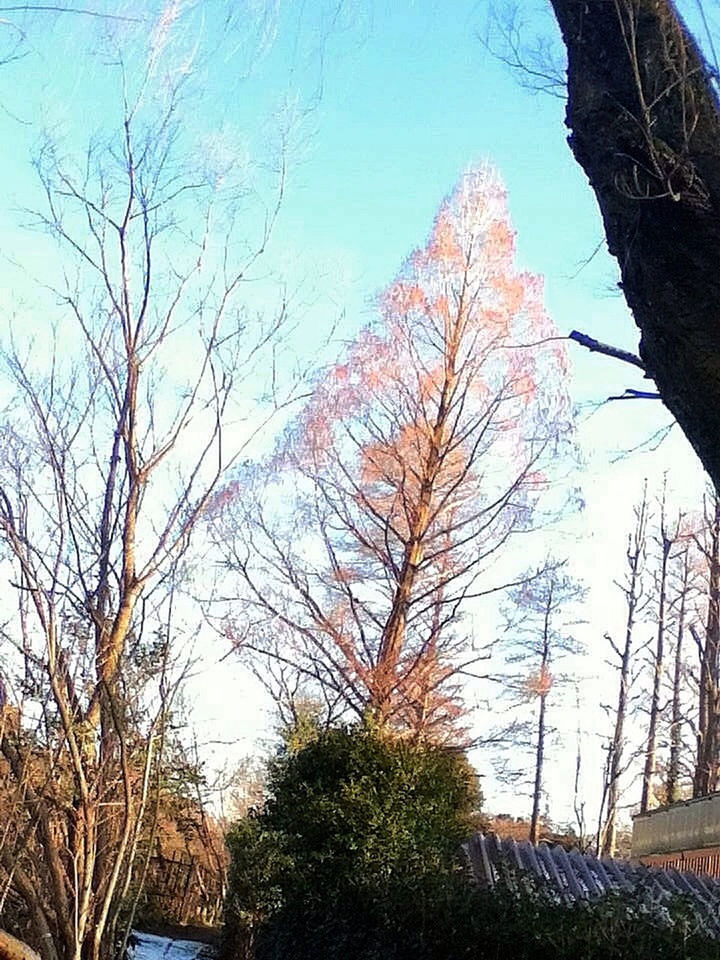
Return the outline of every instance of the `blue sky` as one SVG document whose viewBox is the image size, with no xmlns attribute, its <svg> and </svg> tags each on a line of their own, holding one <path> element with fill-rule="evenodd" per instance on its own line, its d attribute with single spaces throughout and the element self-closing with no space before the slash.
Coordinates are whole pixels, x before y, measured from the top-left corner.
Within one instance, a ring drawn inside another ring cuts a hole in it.
<svg viewBox="0 0 720 960">
<path fill-rule="evenodd" d="M 212 136 L 247 156 L 260 192 L 272 181 L 271 161 L 278 128 L 291 113 L 297 120 L 291 144 L 288 189 L 275 237 L 274 267 L 302 285 L 310 343 L 343 311 L 338 338 L 348 336 L 371 317 L 373 296 L 392 278 L 406 256 L 425 239 L 437 207 L 468 165 L 487 160 L 497 167 L 506 183 L 522 267 L 545 276 L 547 304 L 561 332 L 577 328 L 625 348 L 636 349 L 636 330 L 616 287 L 616 267 L 602 245 L 602 228 L 591 190 L 567 148 L 563 101 L 527 91 L 482 45 L 490 2 L 418 0 L 305 0 L 304 4 L 254 0 L 238 3 L 197 0 L 180 4 L 170 52 L 177 62 L 195 52 L 194 74 L 190 79 L 181 137 L 191 147 Z M 25 58 L 0 66 L 0 140 L 5 145 L 0 200 L 0 256 L 30 263 L 41 274 L 48 253 L 35 236 L 19 228 L 27 218 L 20 210 L 40 202 L 30 160 L 46 128 L 62 138 L 71 152 L 117 115 L 118 76 L 101 36 L 109 25 L 69 14 L 18 21 L 26 33 Z M 613 462 L 617 450 L 637 445 L 669 419 L 658 403 L 631 402 L 594 407 L 608 395 L 645 384 L 633 369 L 577 350 L 572 350 L 572 393 L 579 410 L 579 437 L 585 462 L 585 516 L 570 519 L 558 535 L 581 576 L 596 583 L 586 641 L 597 651 L 597 639 L 623 615 L 612 591 L 633 500 L 645 474 L 673 464 L 675 485 L 696 489 L 701 482 L 699 468 L 682 437 L 673 437 L 658 453 Z M 92 8 L 145 19 L 138 33 L 146 33 L 158 9 L 154 2 L 97 0 Z M 266 715 L 249 687 L 250 711 L 235 719 L 245 748 L 264 727 Z M 522 4 L 529 35 L 555 31 L 543 2 Z M 131 81 L 138 76 L 142 45 L 132 25 L 116 27 L 123 45 L 130 50 Z M 553 809 L 562 820 L 567 806 L 562 787 L 569 770 L 561 766 L 552 773 Z M 196 698 L 207 724 L 228 724 L 228 710 L 216 701 L 211 709 Z M 2 301 L 6 308 L 33 291 L 3 283 Z M 496 811 L 505 804 L 520 812 L 511 795 L 485 788 Z M 600 695 L 589 680 L 585 692 L 593 711 Z M 566 732 L 573 731 L 577 718 L 567 715 Z"/>
</svg>

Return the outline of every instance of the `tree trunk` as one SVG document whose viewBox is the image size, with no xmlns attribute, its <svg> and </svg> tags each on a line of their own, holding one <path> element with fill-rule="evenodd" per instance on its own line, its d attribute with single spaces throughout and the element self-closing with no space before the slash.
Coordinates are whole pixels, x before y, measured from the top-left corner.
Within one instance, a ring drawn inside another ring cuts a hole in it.
<svg viewBox="0 0 720 960">
<path fill-rule="evenodd" d="M 682 722 L 681 697 L 681 689 L 683 678 L 683 662 L 682 658 L 687 599 L 690 580 L 689 549 L 686 544 L 683 554 L 683 562 L 677 623 L 677 634 L 673 678 L 672 716 L 670 730 L 670 754 L 666 790 L 668 803 L 676 803 L 680 798 L 680 761 L 682 746 L 681 728 Z"/>
<path fill-rule="evenodd" d="M 661 523 L 661 547 L 662 551 L 658 603 L 658 614 L 652 695 L 651 699 L 649 724 L 647 740 L 640 807 L 640 813 L 646 812 L 650 806 L 652 782 L 656 767 L 657 729 L 660 716 L 660 699 L 664 651 L 665 629 L 665 611 L 667 588 L 667 572 L 670 549 L 673 542 L 666 535 L 663 516 Z"/>
<path fill-rule="evenodd" d="M 613 857 L 615 853 L 616 839 L 616 821 L 619 798 L 620 779 L 624 749 L 624 728 L 627 710 L 630 666 L 631 660 L 636 602 L 635 588 L 633 583 L 633 593 L 629 596 L 625 638 L 620 667 L 620 678 L 614 730 L 610 750 L 608 770 L 607 816 L 603 831 L 600 852 L 601 856 Z"/>
<path fill-rule="evenodd" d="M 550 0 L 568 52 L 568 100 L 566 122 L 571 131 L 570 145 L 596 194 L 610 251 L 619 261 L 623 291 L 641 333 L 640 353 L 648 374 L 698 454 L 718 489 L 720 486 L 720 341 L 717 335 L 720 298 L 720 115 L 709 69 L 669 0 Z"/>
<path fill-rule="evenodd" d="M 544 760 L 545 732 L 546 694 L 541 694 L 540 699 L 540 706 L 538 719 L 536 753 L 535 774 L 532 809 L 529 839 L 534 844 L 538 844 L 540 837 L 540 805 L 542 790 L 542 779 Z"/>
<path fill-rule="evenodd" d="M 641 575 L 645 549 L 647 518 L 647 485 L 644 486 L 642 499 L 635 509 L 636 523 L 634 533 L 629 536 L 627 554 L 628 570 L 626 586 L 622 587 L 625 594 L 627 611 L 624 644 L 621 649 L 613 648 L 620 658 L 620 678 L 613 736 L 610 744 L 607 768 L 607 812 L 605 823 L 599 832 L 598 851 L 601 856 L 614 857 L 616 844 L 616 822 L 620 793 L 620 777 L 623 771 L 624 733 L 630 682 L 630 669 L 632 658 L 634 629 L 641 588 Z"/>
<path fill-rule="evenodd" d="M 532 843 L 538 844 L 540 836 L 540 804 L 542 792 L 542 785 L 546 731 L 546 703 L 550 682 L 550 622 L 553 600 L 553 590 L 551 585 L 548 593 L 545 605 L 540 667 L 538 675 L 539 681 L 540 703 L 538 718 L 532 812 L 531 816 L 529 838 Z"/>
<path fill-rule="evenodd" d="M 0 960 L 41 960 L 40 956 L 31 948 L 22 941 L 1 930 L 0 931 Z"/>
<path fill-rule="evenodd" d="M 397 666 L 401 656 L 404 643 L 407 618 L 425 548 L 425 541 L 430 523 L 437 481 L 447 456 L 446 441 L 448 421 L 452 412 L 452 396 L 457 383 L 456 364 L 460 339 L 459 332 L 465 315 L 462 297 L 458 302 L 456 315 L 445 334 L 444 349 L 444 378 L 437 407 L 430 431 L 428 450 L 422 464 L 422 472 L 419 478 L 419 492 L 399 569 L 390 611 L 382 633 L 375 671 L 376 677 L 369 705 L 372 713 L 381 725 L 387 722 L 392 708 L 392 701 L 397 683 Z"/>
<path fill-rule="evenodd" d="M 696 765 L 693 782 L 693 797 L 705 796 L 716 790 L 720 716 L 718 673 L 718 659 L 720 647 L 720 499 L 716 497 L 709 558 L 708 608 L 704 643 L 697 643 L 701 651 Z M 692 630 L 697 642 L 697 633 Z"/>
</svg>

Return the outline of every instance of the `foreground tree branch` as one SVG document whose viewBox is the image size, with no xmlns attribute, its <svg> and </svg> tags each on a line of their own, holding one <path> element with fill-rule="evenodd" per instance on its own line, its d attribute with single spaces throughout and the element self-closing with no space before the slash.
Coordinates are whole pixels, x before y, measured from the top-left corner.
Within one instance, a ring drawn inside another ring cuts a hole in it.
<svg viewBox="0 0 720 960">
<path fill-rule="evenodd" d="M 0 960 L 40 960 L 39 955 L 26 944 L 22 941 L 12 936 L 4 931 L 0 930 Z"/>
<path fill-rule="evenodd" d="M 641 333 L 640 352 L 642 363 L 716 484 L 720 486 L 720 426 L 716 413 L 720 399 L 720 341 L 718 337 L 720 270 L 720 112 L 709 68 L 670 0 L 550 0 L 568 52 L 568 97 L 567 116 L 572 152 L 585 171 L 598 199 L 610 252 L 619 260 L 622 288 Z"/>
</svg>

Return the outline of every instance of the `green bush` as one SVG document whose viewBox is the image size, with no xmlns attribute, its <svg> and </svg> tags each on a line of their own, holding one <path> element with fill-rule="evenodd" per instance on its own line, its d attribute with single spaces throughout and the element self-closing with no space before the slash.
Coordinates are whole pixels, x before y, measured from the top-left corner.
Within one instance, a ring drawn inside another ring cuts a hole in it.
<svg viewBox="0 0 720 960">
<path fill-rule="evenodd" d="M 459 846 L 472 830 L 480 799 L 475 773 L 461 753 L 428 746 L 417 746 L 383 736 L 364 726 L 323 731 L 299 750 L 286 749 L 269 767 L 268 798 L 263 812 L 235 828 L 229 842 L 232 862 L 226 923 L 239 927 L 257 912 L 255 899 L 272 908 L 263 913 L 256 956 L 292 958 L 346 957 L 369 947 L 368 929 L 377 940 L 388 922 L 388 903 L 438 877 L 464 872 L 458 857 Z M 270 866 L 259 884 L 253 874 L 253 863 L 260 854 Z M 256 849 L 260 837 L 266 846 L 262 854 Z"/>
<path fill-rule="evenodd" d="M 719 960 L 720 945 L 701 934 L 689 909 L 679 900 L 672 908 L 674 925 L 647 911 L 641 898 L 611 895 L 592 903 L 564 906 L 502 884 L 493 890 L 479 890 L 458 873 L 438 877 L 425 876 L 414 884 L 386 885 L 385 898 L 335 900 L 329 910 L 318 909 L 299 917 L 285 907 L 266 929 L 258 945 L 258 957 L 264 960 L 419 960 Z"/>
<path fill-rule="evenodd" d="M 292 867 L 292 863 L 284 853 L 280 839 L 273 833 L 264 828 L 260 817 L 254 812 L 234 824 L 225 839 L 230 857 L 227 894 L 224 906 L 224 920 L 221 953 L 236 960 L 248 960 L 254 956 L 254 946 L 256 933 L 282 905 L 282 890 L 280 884 L 283 877 Z"/>
<path fill-rule="evenodd" d="M 520 894 L 516 884 L 501 883 L 493 890 L 476 890 L 471 897 L 470 908 L 460 926 L 464 935 L 451 952 L 435 954 L 436 958 L 486 960 L 719 960 L 720 944 L 704 935 L 689 904 L 680 897 L 667 908 L 651 908 L 642 893 L 626 894 L 611 893 L 590 903 L 580 902 L 570 906 L 555 903 L 538 887 L 525 883 Z M 455 913 L 459 922 L 467 902 Z"/>
<path fill-rule="evenodd" d="M 262 818 L 263 824 L 283 837 L 285 851 L 293 861 L 296 886 L 324 900 L 330 891 L 382 883 L 394 878 L 439 871 L 455 860 L 459 846 L 472 829 L 472 818 L 480 802 L 475 773 L 461 754 L 386 738 L 361 728 L 327 730 L 297 753 L 285 753 L 270 767 L 269 796 Z"/>
<path fill-rule="evenodd" d="M 471 829 L 480 800 L 474 775 L 461 754 L 389 740 L 365 728 L 329 730 L 295 752 L 286 749 L 270 767 L 269 797 L 263 812 L 238 823 L 228 840 L 232 858 L 227 915 L 229 930 L 235 922 L 234 960 L 255 955 L 256 960 L 646 960 L 720 960 L 720 945 L 704 936 L 691 909 L 679 899 L 666 910 L 649 910 L 640 895 L 628 897 L 611 895 L 593 903 L 569 907 L 555 903 L 544 888 L 525 877 L 519 883 L 510 875 L 493 890 L 483 890 L 471 883 L 457 850 Z"/>
</svg>

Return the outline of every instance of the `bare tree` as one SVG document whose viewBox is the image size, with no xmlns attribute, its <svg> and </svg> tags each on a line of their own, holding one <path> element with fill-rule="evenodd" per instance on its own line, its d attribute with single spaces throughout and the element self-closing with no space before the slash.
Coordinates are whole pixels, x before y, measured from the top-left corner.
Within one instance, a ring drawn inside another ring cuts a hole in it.
<svg viewBox="0 0 720 960">
<path fill-rule="evenodd" d="M 695 543 L 704 558 L 706 570 L 706 610 L 704 630 L 700 631 L 694 623 L 689 628 L 697 647 L 700 664 L 698 692 L 697 751 L 693 783 L 693 797 L 704 796 L 714 791 L 717 784 L 718 762 L 718 750 L 720 746 L 720 685 L 718 676 L 720 648 L 720 619 L 719 612 L 720 590 L 720 499 L 714 494 L 706 504 L 704 528 L 695 537 Z"/>
<path fill-rule="evenodd" d="M 34 21 L 52 21 L 63 18 L 110 27 L 115 26 L 142 25 L 152 26 L 152 17 L 119 12 L 110 12 L 91 5 L 72 5 L 45 3 L 29 3 L 25 4 L 0 4 L 0 67 L 24 58 L 29 52 L 33 31 Z"/>
<path fill-rule="evenodd" d="M 679 523 L 673 532 L 668 528 L 666 510 L 666 481 L 664 481 L 660 504 L 658 526 L 659 566 L 656 581 L 657 612 L 656 617 L 656 639 L 652 662 L 652 688 L 649 709 L 649 720 L 646 741 L 640 808 L 641 813 L 649 809 L 657 763 L 657 743 L 658 729 L 663 709 L 661 702 L 661 693 L 663 677 L 667 622 L 668 592 L 668 579 L 671 551 L 679 532 Z"/>
<path fill-rule="evenodd" d="M 613 857 L 615 852 L 618 808 L 621 790 L 621 778 L 627 766 L 625 725 L 628 714 L 630 693 L 633 676 L 632 669 L 636 623 L 643 604 L 643 577 L 647 547 L 646 543 L 648 519 L 647 483 L 645 482 L 641 498 L 635 507 L 635 526 L 629 536 L 626 554 L 627 568 L 623 581 L 618 584 L 625 598 L 626 612 L 624 639 L 622 646 L 617 645 L 610 635 L 606 635 L 615 657 L 615 665 L 618 671 L 618 697 L 614 715 L 613 733 L 608 749 L 607 767 L 605 781 L 606 801 L 604 821 L 598 835 L 598 850 L 601 855 Z"/>
<path fill-rule="evenodd" d="M 687 724 L 686 704 L 688 692 L 688 672 L 686 663 L 685 634 L 690 619 L 693 613 L 693 602 L 697 587 L 692 561 L 693 555 L 691 539 L 685 535 L 676 556 L 677 570 L 675 585 L 675 646 L 673 662 L 671 714 L 669 732 L 670 747 L 666 785 L 666 794 L 668 803 L 674 803 L 681 799 L 682 781 L 684 768 L 683 757 L 684 750 L 683 731 Z"/>
<path fill-rule="evenodd" d="M 566 573 L 564 564 L 548 561 L 540 570 L 529 572 L 524 582 L 510 592 L 506 636 L 503 642 L 507 663 L 513 666 L 513 672 L 506 680 L 511 695 L 525 702 L 537 702 L 537 715 L 534 721 L 532 804 L 529 834 L 531 842 L 538 843 L 540 835 L 540 812 L 544 783 L 544 775 L 549 728 L 547 718 L 548 698 L 553 691 L 558 692 L 568 678 L 558 671 L 563 660 L 582 649 L 573 635 L 572 627 L 578 620 L 571 619 L 573 609 L 584 598 L 585 588 Z"/>
<path fill-rule="evenodd" d="M 239 184 L 230 164 L 221 175 L 182 156 L 181 83 L 167 86 L 155 97 L 150 88 L 163 38 L 153 34 L 154 56 L 135 88 L 124 71 L 122 124 L 105 142 L 97 140 L 77 164 L 48 143 L 36 164 L 46 204 L 35 219 L 56 241 L 62 281 L 52 284 L 56 319 L 33 339 L 16 328 L 4 346 L 4 383 L 14 395 L 1 414 L 0 531 L 3 575 L 14 593 L 16 610 L 2 626 L 8 652 L 4 667 L 15 710 L 0 747 L 18 802 L 0 848 L 0 874 L 26 912 L 30 938 L 45 960 L 93 960 L 114 954 L 120 929 L 120 904 L 133 870 L 137 838 L 152 805 L 148 801 L 167 700 L 162 658 L 148 674 L 154 686 L 129 695 L 153 629 L 166 622 L 165 643 L 173 642 L 169 590 L 196 527 L 227 468 L 281 402 L 275 394 L 243 424 L 240 387 L 251 382 L 259 365 L 276 361 L 275 347 L 288 312 L 281 294 L 276 312 L 258 318 L 245 305 L 245 286 L 269 242 L 284 190 L 284 161 L 279 164 L 272 202 L 253 235 L 237 235 Z"/>
</svg>

